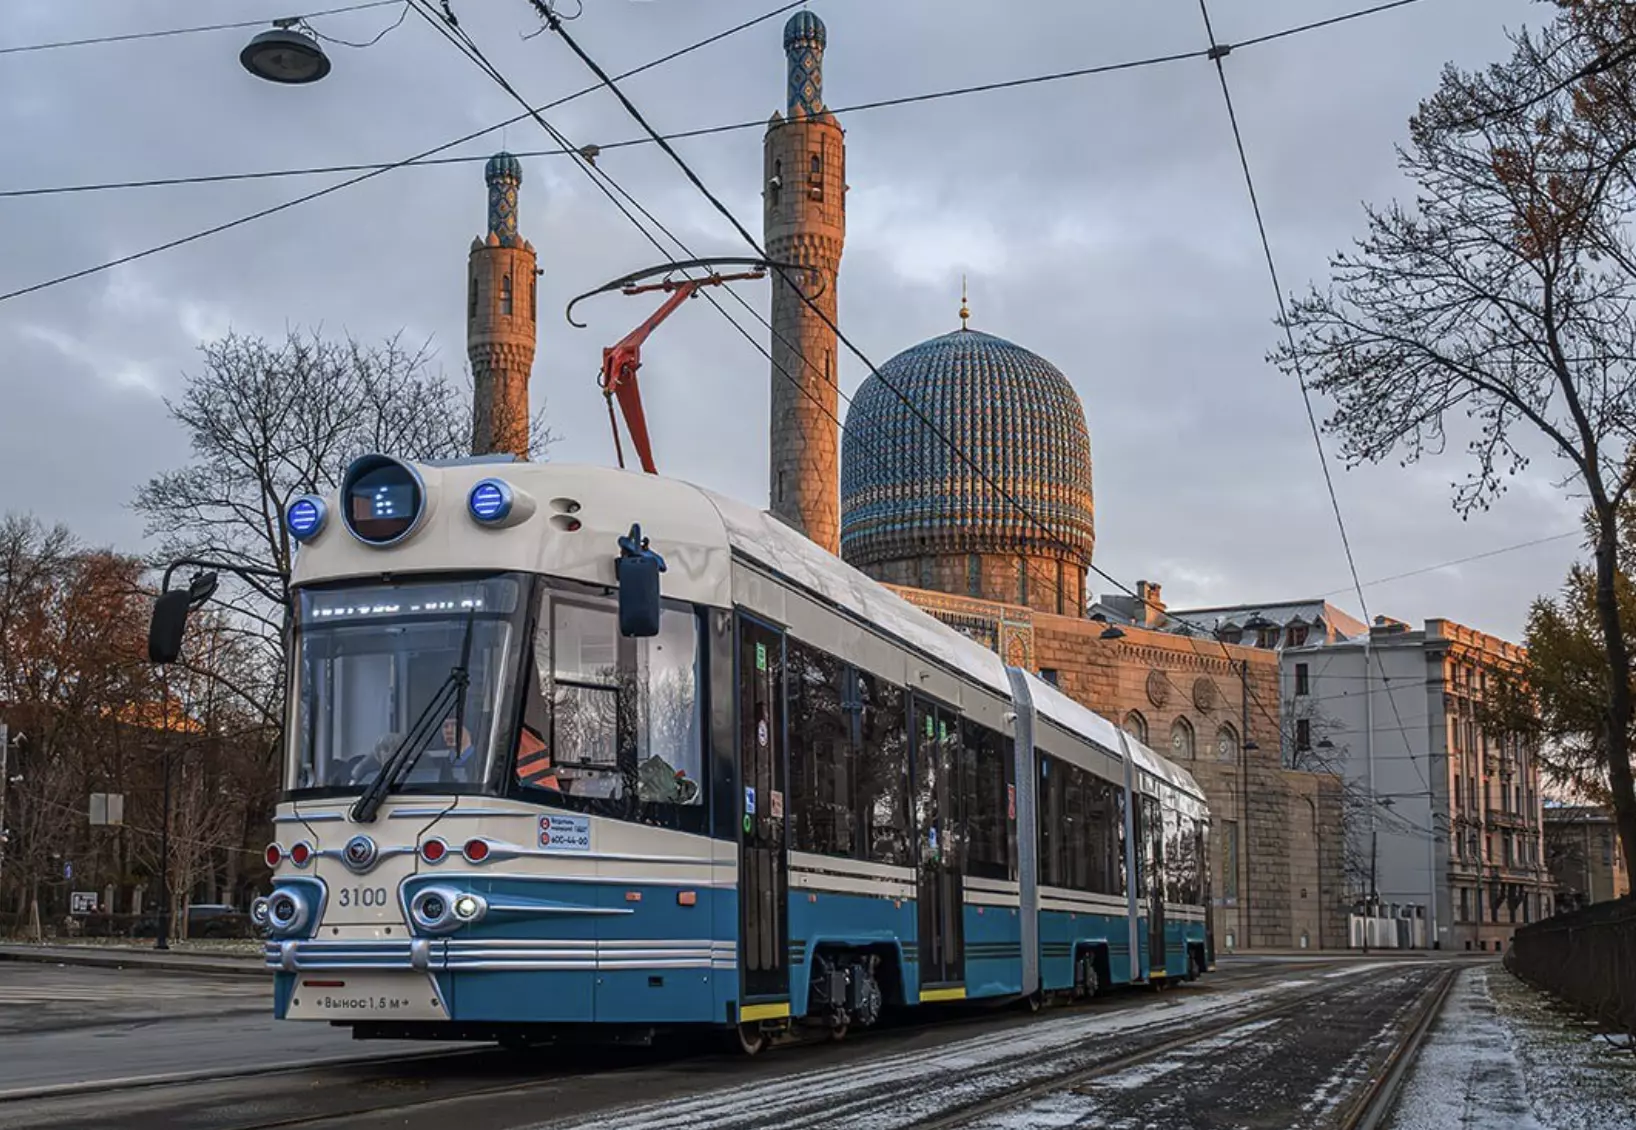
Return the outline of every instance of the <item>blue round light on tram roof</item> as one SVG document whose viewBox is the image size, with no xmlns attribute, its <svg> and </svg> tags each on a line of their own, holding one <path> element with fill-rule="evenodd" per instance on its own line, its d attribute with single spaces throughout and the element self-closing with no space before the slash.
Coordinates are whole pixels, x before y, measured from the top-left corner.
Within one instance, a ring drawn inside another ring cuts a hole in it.
<svg viewBox="0 0 1636 1130">
<path fill-rule="evenodd" d="M 501 522 L 509 516 L 513 506 L 514 496 L 510 486 L 500 479 L 488 478 L 475 484 L 468 497 L 468 508 L 474 519 L 480 523 L 489 524 Z"/>
<path fill-rule="evenodd" d="M 327 515 L 327 507 L 323 500 L 314 496 L 304 496 L 291 503 L 286 512 L 286 525 L 291 535 L 298 541 L 305 542 L 316 536 L 323 528 Z"/>
</svg>

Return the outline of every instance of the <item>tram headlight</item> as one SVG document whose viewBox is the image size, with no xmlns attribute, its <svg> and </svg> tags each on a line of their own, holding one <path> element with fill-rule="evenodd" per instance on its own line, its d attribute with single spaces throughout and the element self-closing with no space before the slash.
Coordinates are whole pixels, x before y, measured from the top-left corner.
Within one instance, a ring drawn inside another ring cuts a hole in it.
<svg viewBox="0 0 1636 1130">
<path fill-rule="evenodd" d="M 456 918 L 465 923 L 471 923 L 480 919 L 485 913 L 487 908 L 485 900 L 474 894 L 468 893 L 460 896 L 454 901 L 453 908 Z"/>
<path fill-rule="evenodd" d="M 265 897 L 258 897 L 253 902 L 250 909 L 250 916 L 253 923 L 258 927 L 265 927 L 270 923 L 269 904 L 269 899 Z"/>
<path fill-rule="evenodd" d="M 267 924 L 274 930 L 282 934 L 296 934 L 305 929 L 311 918 L 312 908 L 309 899 L 300 889 L 283 887 L 266 900 Z"/>
<path fill-rule="evenodd" d="M 497 529 L 517 525 L 532 516 L 535 510 L 535 503 L 531 496 L 502 479 L 492 477 L 480 480 L 470 490 L 467 497 L 467 511 L 472 520 L 483 526 Z"/>
<path fill-rule="evenodd" d="M 452 930 L 462 923 L 456 916 L 455 905 L 464 897 L 461 893 L 436 887 L 419 890 L 410 900 L 410 914 L 414 924 L 427 933 L 443 933 Z"/>
<path fill-rule="evenodd" d="M 326 523 L 327 515 L 327 506 L 323 499 L 308 494 L 293 501 L 285 512 L 285 524 L 290 534 L 298 541 L 304 543 L 311 540 L 321 533 Z"/>
</svg>

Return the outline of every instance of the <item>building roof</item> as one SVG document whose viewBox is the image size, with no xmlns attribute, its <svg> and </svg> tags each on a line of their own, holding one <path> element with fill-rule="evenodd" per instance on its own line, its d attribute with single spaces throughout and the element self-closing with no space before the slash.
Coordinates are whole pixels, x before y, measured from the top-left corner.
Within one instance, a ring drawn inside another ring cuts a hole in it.
<svg viewBox="0 0 1636 1130">
<path fill-rule="evenodd" d="M 1310 629 L 1323 625 L 1325 639 L 1334 642 L 1363 637 L 1370 631 L 1366 623 L 1323 599 L 1304 600 L 1168 610 L 1166 627 L 1181 628 L 1185 623 L 1212 630 L 1254 630 L 1265 622 L 1277 627 L 1304 626 Z"/>
<path fill-rule="evenodd" d="M 861 384 L 849 410 L 842 443 L 841 555 L 855 566 L 949 552 L 1059 556 L 1064 543 L 1083 566 L 1089 563 L 1094 542 L 1091 450 L 1083 406 L 1069 381 L 1053 364 L 1017 344 L 986 333 L 963 328 L 915 345 L 889 360 Z M 1052 530 L 1050 537 L 1018 510 L 1018 501 Z M 982 469 L 980 475 L 951 445 Z"/>
</svg>

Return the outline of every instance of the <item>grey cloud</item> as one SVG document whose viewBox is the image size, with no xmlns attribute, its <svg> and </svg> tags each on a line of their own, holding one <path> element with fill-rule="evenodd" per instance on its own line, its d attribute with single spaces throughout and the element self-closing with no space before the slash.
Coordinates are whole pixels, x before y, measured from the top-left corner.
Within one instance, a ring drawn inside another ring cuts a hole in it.
<svg viewBox="0 0 1636 1130">
<path fill-rule="evenodd" d="M 973 324 L 1039 351 L 1071 377 L 1087 408 L 1096 463 L 1099 564 L 1118 578 L 1166 580 L 1169 599 L 1191 603 L 1310 595 L 1348 580 L 1297 388 L 1262 359 L 1275 338 L 1273 301 L 1212 67 L 1191 62 L 847 117 L 851 234 L 839 289 L 843 327 L 875 362 L 955 324 L 960 272 L 972 273 Z M 484 218 L 480 165 L 471 164 L 396 171 L 279 216 L 129 267 L 0 305 L 6 407 L 0 421 L 0 509 L 33 509 L 134 549 L 141 527 L 124 505 L 141 479 L 188 456 L 159 399 L 194 362 L 194 335 L 223 325 L 276 334 L 288 323 L 433 339 L 451 375 L 462 370 L 464 257 Z M 413 17 L 369 51 L 332 47 L 334 73 L 312 89 L 259 85 L 238 67 L 239 31 L 9 57 L 0 79 L 0 124 L 12 144 L 6 186 L 397 159 L 515 113 L 516 105 Z M 1226 62 L 1286 288 L 1302 288 L 1361 227 L 1359 202 L 1404 193 L 1391 150 L 1446 59 L 1475 67 L 1504 51 L 1503 27 L 1544 14 L 1528 0 L 1445 0 L 1235 52 Z M 1001 6 L 969 0 L 830 1 L 826 99 L 836 105 L 1201 47 L 1197 7 L 1183 0 L 1121 5 L 1039 0 Z M 526 160 L 521 222 L 545 266 L 535 390 L 563 439 L 555 459 L 610 461 L 605 409 L 593 381 L 601 350 L 646 316 L 646 301 L 609 296 L 583 308 L 592 328 L 573 331 L 558 316 L 570 296 L 659 257 L 567 161 Z M 765 503 L 767 363 L 709 308 L 696 303 L 658 331 L 642 374 L 662 470 Z M 0 201 L 3 291 L 266 207 L 338 177 Z M 1365 580 L 1570 528 L 1573 510 L 1548 489 L 1519 491 L 1466 524 L 1449 509 L 1447 483 L 1465 470 L 1457 453 L 1412 473 L 1392 466 L 1335 474 Z M 778 19 L 627 85 L 660 129 L 765 119 L 784 100 Z M 1444 615 L 1515 636 L 1531 595 L 1554 588 L 1575 547 L 1568 541 L 1370 590 L 1370 609 L 1408 618 Z M 572 32 L 614 71 L 771 8 L 772 3 L 590 0 Z M 588 74 L 552 36 L 521 40 L 536 24 L 524 0 L 455 0 L 465 25 L 524 94 L 536 103 L 587 85 Z M 735 234 L 654 149 L 608 150 L 600 162 L 698 253 L 745 254 Z M 202 0 L 67 5 L 34 0 L 9 13 L 12 42 L 214 22 L 221 9 Z M 759 235 L 760 130 L 681 142 L 698 171 Z M 1351 9 L 1351 0 L 1215 4 L 1216 34 L 1229 42 Z M 550 114 L 576 144 L 631 138 L 637 130 L 611 98 L 598 94 Z M 394 16 L 388 9 L 323 20 L 331 35 L 365 39 Z M 527 121 L 504 131 L 513 150 L 552 145 Z M 867 370 L 843 355 L 842 388 L 853 390 Z M 460 150 L 481 155 L 502 144 L 498 134 Z M 741 291 L 763 313 L 765 290 Z M 728 304 L 763 343 L 766 331 Z"/>
</svg>

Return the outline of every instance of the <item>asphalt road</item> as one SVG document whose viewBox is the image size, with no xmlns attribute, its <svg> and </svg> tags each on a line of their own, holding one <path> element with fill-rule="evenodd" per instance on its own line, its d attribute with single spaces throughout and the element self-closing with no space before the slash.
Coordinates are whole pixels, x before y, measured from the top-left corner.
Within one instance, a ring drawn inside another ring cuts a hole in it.
<svg viewBox="0 0 1636 1130">
<path fill-rule="evenodd" d="M 985 1055 L 995 1078 L 1004 1077 L 1003 1059 L 1029 1046 L 1052 1051 L 1055 1042 L 1094 1051 L 1107 1035 L 1136 1038 L 1147 1025 L 1185 1023 L 1187 1017 L 1246 1000 L 1275 980 L 1319 978 L 1332 967 L 1327 961 L 1236 958 L 1195 986 L 1116 993 L 1090 1006 L 1052 1010 L 1032 1019 L 1015 1010 L 947 1013 L 941 1025 L 911 1024 L 831 1045 L 781 1049 L 750 1062 L 690 1045 L 619 1051 L 548 1047 L 517 1054 L 479 1045 L 451 1057 L 430 1044 L 354 1043 L 342 1029 L 272 1021 L 267 1015 L 264 984 L 243 978 L 233 987 L 190 975 L 38 967 L 32 972 L 0 962 L 0 1024 L 14 1024 L 0 1039 L 0 1126 L 11 1128 L 193 1127 L 199 1130 L 233 1130 L 295 1121 L 368 1130 L 374 1126 L 446 1128 L 452 1120 L 466 1130 L 594 1124 L 640 1101 L 693 1102 L 695 1112 L 712 1112 L 694 1125 L 715 1125 L 715 1095 L 752 1101 L 731 1124 L 764 1125 L 754 1104 L 785 1102 L 804 1094 L 821 1109 L 826 1102 L 821 1076 L 833 1071 L 843 1094 L 856 1090 L 857 1072 L 878 1076 L 883 1060 L 899 1065 L 877 1080 L 882 1097 L 904 1090 L 912 1078 L 921 1094 L 937 1094 L 937 1063 L 960 1079 Z M 92 1086 L 49 1098 L 5 1101 L 3 1093 L 52 1085 L 204 1071 L 227 1074 L 258 1068 L 363 1056 L 371 1062 L 311 1066 L 285 1072 L 120 1089 Z M 13 1013 L 58 1008 L 59 1017 L 27 1027 Z M 648 1110 L 656 1125 L 676 1125 L 665 1110 Z M 120 1010 L 121 1016 L 92 1024 L 99 1009 Z M 171 1015 L 140 1015 L 141 1008 L 173 1008 Z M 58 999 L 43 1007 L 38 1000 L 55 988 Z"/>
<path fill-rule="evenodd" d="M 351 1040 L 349 1032 L 324 1026 L 282 1024 L 271 1019 L 271 980 L 0 961 L 0 1095 L 54 1086 L 203 1071 L 225 1072 L 280 1064 L 301 1065 L 322 1058 L 391 1054 L 395 1045 L 361 1045 Z M 0 1127 L 10 1123 L 0 1107 Z"/>
</svg>

